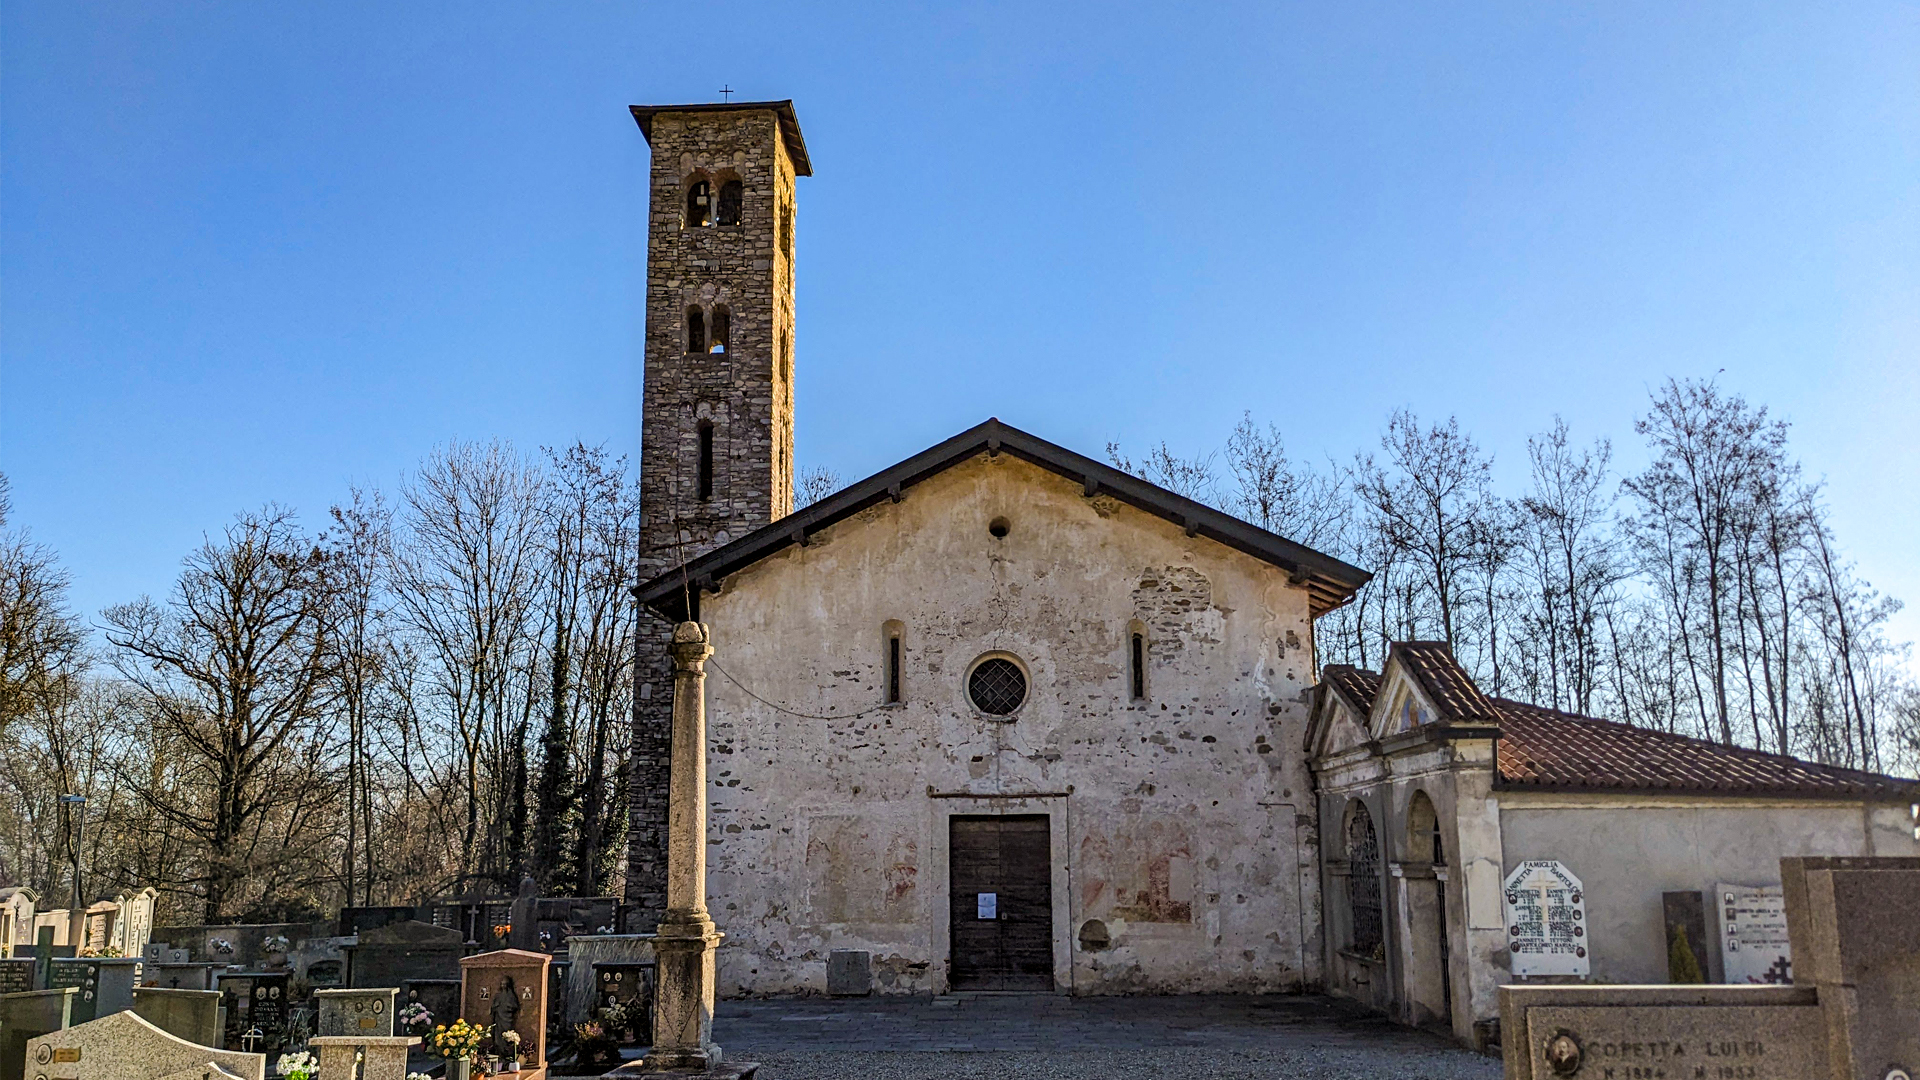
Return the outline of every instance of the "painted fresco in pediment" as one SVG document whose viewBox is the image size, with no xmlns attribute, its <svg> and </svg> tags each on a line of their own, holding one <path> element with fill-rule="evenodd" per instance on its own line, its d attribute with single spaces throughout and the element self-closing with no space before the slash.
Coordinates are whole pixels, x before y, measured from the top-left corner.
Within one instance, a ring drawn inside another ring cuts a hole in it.
<svg viewBox="0 0 1920 1080">
<path fill-rule="evenodd" d="M 1384 679 L 1381 692 L 1377 695 L 1369 726 L 1378 738 L 1386 738 L 1432 722 L 1436 715 L 1435 710 L 1414 682 L 1398 664 L 1390 664 Z"/>
</svg>

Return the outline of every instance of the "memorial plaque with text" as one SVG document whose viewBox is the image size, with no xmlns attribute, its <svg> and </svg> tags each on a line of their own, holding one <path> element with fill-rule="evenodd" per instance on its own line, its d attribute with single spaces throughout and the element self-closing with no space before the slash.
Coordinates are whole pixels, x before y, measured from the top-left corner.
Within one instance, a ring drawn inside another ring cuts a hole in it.
<svg viewBox="0 0 1920 1080">
<path fill-rule="evenodd" d="M 32 991 L 33 959 L 0 959 L 0 993 L 15 993 Z"/>
<path fill-rule="evenodd" d="M 1562 864 L 1552 860 L 1526 860 L 1506 878 L 1504 893 L 1511 973 L 1517 976 L 1556 975 L 1587 976 L 1590 965 L 1582 882 Z"/>
<path fill-rule="evenodd" d="M 1715 894 L 1719 909 L 1724 980 L 1729 983 L 1768 984 L 1791 984 L 1791 952 L 1788 939 L 1783 890 L 1778 886 L 1754 887 L 1722 884 L 1716 887 Z"/>
<path fill-rule="evenodd" d="M 1652 1006 L 1540 1006 L 1527 1009 L 1527 1032 L 1532 1078 L 1612 1080 L 1808 1080 L 1826 1075 L 1826 1050 L 1822 1012 L 1817 1005 L 1793 1007 L 1713 1006 L 1672 1007 Z"/>
</svg>

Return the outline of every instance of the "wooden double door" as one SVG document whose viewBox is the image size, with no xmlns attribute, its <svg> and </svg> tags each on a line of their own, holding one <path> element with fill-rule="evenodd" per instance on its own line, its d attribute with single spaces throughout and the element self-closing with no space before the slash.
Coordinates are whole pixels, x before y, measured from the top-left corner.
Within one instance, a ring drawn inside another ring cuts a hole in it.
<svg viewBox="0 0 1920 1080">
<path fill-rule="evenodd" d="M 1053 989 L 1053 944 L 1049 818 L 1044 815 L 975 816 L 949 818 L 950 948 L 950 985 L 953 990 L 1049 991 Z"/>
</svg>

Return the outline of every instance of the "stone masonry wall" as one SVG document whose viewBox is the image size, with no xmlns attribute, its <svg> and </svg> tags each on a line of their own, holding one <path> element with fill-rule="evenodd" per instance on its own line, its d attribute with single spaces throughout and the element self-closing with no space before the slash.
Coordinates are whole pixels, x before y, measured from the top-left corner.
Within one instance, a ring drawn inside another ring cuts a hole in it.
<svg viewBox="0 0 1920 1080">
<path fill-rule="evenodd" d="M 792 511 L 793 236 L 795 173 L 771 110 L 657 113 L 652 125 L 641 468 L 644 557 L 637 578 L 644 581 Z M 629 931 L 650 931 L 664 909 L 671 671 L 665 644 L 670 627 L 654 619 L 644 629 L 637 665 L 626 899 L 640 912 Z M 706 181 L 713 209 L 723 183 L 738 179 L 744 188 L 739 225 L 688 225 L 688 193 L 695 182 Z M 689 351 L 688 312 L 697 309 L 710 333 L 722 308 L 731 323 L 725 352 Z M 701 425 L 712 425 L 712 496 L 699 497 L 697 474 Z"/>
</svg>

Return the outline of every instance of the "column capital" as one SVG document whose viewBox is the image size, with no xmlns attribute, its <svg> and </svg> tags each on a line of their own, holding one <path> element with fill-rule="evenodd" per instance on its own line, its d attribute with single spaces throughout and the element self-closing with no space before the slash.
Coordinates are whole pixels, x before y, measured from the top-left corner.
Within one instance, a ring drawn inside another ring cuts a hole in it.
<svg viewBox="0 0 1920 1080">
<path fill-rule="evenodd" d="M 698 669 L 700 665 L 713 654 L 707 624 L 687 621 L 677 624 L 673 632 L 670 651 L 677 670 Z"/>
</svg>

